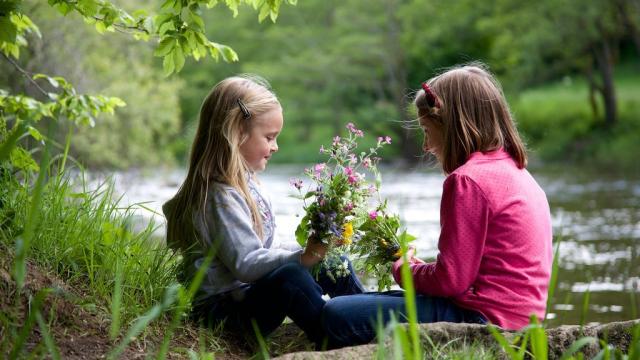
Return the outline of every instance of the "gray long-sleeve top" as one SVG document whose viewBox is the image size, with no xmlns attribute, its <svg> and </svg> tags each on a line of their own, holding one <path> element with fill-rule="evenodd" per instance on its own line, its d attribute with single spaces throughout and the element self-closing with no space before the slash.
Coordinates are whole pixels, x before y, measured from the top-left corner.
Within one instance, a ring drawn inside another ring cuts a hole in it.
<svg viewBox="0 0 640 360">
<path fill-rule="evenodd" d="M 280 243 L 274 240 L 275 221 L 270 203 L 256 183 L 250 178 L 248 184 L 251 195 L 256 203 L 263 222 L 263 239 L 259 237 L 254 230 L 249 206 L 237 190 L 227 184 L 213 183 L 210 187 L 205 208 L 204 222 L 199 212 L 194 212 L 194 228 L 208 246 L 216 248 L 215 255 L 209 265 L 195 301 L 197 303 L 211 296 L 229 292 L 234 298 L 241 298 L 248 285 L 284 264 L 290 262 L 299 262 L 302 248 L 294 241 Z M 209 249 L 195 249 L 185 256 L 184 270 L 187 278 L 191 278 L 201 266 Z M 168 202 L 165 206 L 172 206 Z"/>
</svg>

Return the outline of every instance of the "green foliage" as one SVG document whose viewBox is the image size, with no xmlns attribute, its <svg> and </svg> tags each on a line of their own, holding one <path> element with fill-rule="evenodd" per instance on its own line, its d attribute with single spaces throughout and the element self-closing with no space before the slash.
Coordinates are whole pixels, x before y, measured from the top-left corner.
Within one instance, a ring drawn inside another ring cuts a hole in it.
<svg viewBox="0 0 640 360">
<path fill-rule="evenodd" d="M 583 80 L 567 77 L 562 81 L 525 91 L 511 99 L 511 105 L 520 129 L 525 137 L 533 154 L 545 161 L 570 162 L 613 170 L 637 171 L 637 159 L 635 155 L 640 151 L 640 144 L 636 141 L 640 130 L 640 100 L 636 95 L 640 89 L 638 85 L 640 79 L 632 68 L 622 67 L 616 76 L 619 112 L 619 123 L 613 128 L 606 128 L 598 117 L 594 117 L 588 102 L 589 97 L 587 85 Z"/>
<path fill-rule="evenodd" d="M 197 60 L 208 55 L 217 60 L 234 61 L 238 59 L 237 55 L 230 47 L 209 40 L 205 34 L 205 24 L 202 18 L 203 7 L 211 8 L 218 2 L 213 0 L 165 1 L 153 16 L 144 10 L 128 12 L 109 1 L 101 0 L 49 0 L 48 4 L 64 16 L 71 17 L 66 23 L 73 23 L 72 15 L 78 15 L 84 21 L 94 25 L 99 34 L 117 31 L 131 34 L 133 39 L 147 41 L 151 39 L 157 40 L 155 55 L 162 57 L 166 75 L 180 71 L 188 57 L 193 57 Z M 162 79 L 144 72 L 150 65 L 139 62 L 133 64 L 135 78 L 150 81 L 149 85 L 136 89 L 131 77 L 126 75 L 132 69 L 132 64 L 112 62 L 106 71 L 96 68 L 94 78 L 115 88 L 120 87 L 119 92 L 135 102 L 135 109 L 111 122 L 120 125 L 119 132 L 97 131 L 98 135 L 113 134 L 125 146 L 104 145 L 95 140 L 104 138 L 100 136 L 81 136 L 86 141 L 75 144 L 71 151 L 81 156 L 97 151 L 93 164 L 125 167 L 135 164 L 144 163 L 146 159 L 152 164 L 166 158 L 172 151 L 167 141 L 177 129 L 176 119 L 179 113 L 169 99 L 174 99 L 178 90 L 175 83 L 162 84 Z M 19 59 L 21 49 L 29 45 L 29 34 L 42 38 L 39 27 L 24 12 L 23 1 L 13 1 L 2 5 L 0 16 L 0 48 L 5 58 L 22 76 L 30 78 L 32 86 L 46 102 L 22 95 L 14 96 L 2 89 L 1 115 L 9 117 L 5 123 L 11 124 L 15 133 L 21 132 L 27 126 L 32 134 L 36 127 L 31 123 L 43 118 L 70 120 L 70 124 L 95 125 L 95 118 L 100 113 L 113 114 L 113 107 L 125 105 L 122 100 L 100 96 L 79 95 L 73 87 L 64 78 L 57 76 L 34 75 L 23 69 L 12 58 Z M 295 5 L 295 0 L 247 0 L 224 2 L 237 14 L 239 4 L 246 4 L 258 11 L 260 22 L 268 17 L 274 22 L 283 2 Z M 34 163 L 28 161 L 27 153 L 13 150 L 19 134 L 2 143 L 2 159 L 11 153 L 15 163 L 24 168 L 35 169 Z M 77 25 L 65 37 L 76 36 L 74 56 L 82 58 L 82 50 L 93 42 L 90 37 L 83 38 Z M 118 54 L 110 47 L 103 47 L 98 52 L 102 57 L 96 56 L 92 61 L 92 65 L 112 61 Z M 49 64 L 57 63 L 75 70 L 77 63 L 68 61 L 69 52 L 60 52 L 58 56 L 47 60 Z M 35 14 L 47 14 L 45 24 L 51 16 L 36 6 L 29 10 Z M 119 163 L 131 149 L 136 149 L 128 163 Z M 49 83 L 46 87 L 37 84 L 36 79 L 44 79 Z M 55 23 L 45 34 L 54 32 L 61 27 Z M 45 52 L 57 52 L 57 47 L 46 47 Z M 155 158 L 147 159 L 149 153 L 158 154 Z M 19 121 L 27 121 L 21 128 Z M 147 101 L 155 96 L 159 100 Z M 131 124 L 139 125 L 132 130 Z M 127 117 L 132 120 L 127 124 Z M 69 125 L 60 124 L 62 128 Z"/>
</svg>

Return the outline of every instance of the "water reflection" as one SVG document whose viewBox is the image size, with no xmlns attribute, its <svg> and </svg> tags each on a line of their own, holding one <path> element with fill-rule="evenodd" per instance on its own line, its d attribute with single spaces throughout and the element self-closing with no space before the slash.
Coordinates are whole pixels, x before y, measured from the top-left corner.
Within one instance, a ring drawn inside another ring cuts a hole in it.
<svg viewBox="0 0 640 360">
<path fill-rule="evenodd" d="M 578 324 L 585 313 L 585 322 L 605 322 L 637 318 L 637 305 L 640 300 L 640 261 L 638 255 L 640 245 L 640 179 L 623 179 L 601 174 L 596 177 L 572 171 L 556 172 L 541 170 L 531 170 L 546 192 L 550 202 L 556 243 L 560 242 L 560 269 L 558 286 L 549 317 L 552 324 Z M 419 237 L 415 243 L 422 258 L 434 258 L 437 253 L 437 240 L 439 233 L 439 206 L 444 176 L 437 171 L 421 170 L 411 171 L 388 168 L 383 170 L 383 183 L 382 196 L 388 199 L 390 210 L 399 214 L 409 232 Z M 260 178 L 271 194 L 277 222 L 277 236 L 293 238 L 293 233 L 302 213 L 302 202 L 290 196 L 295 190 L 289 184 L 289 177 L 301 177 L 302 166 L 271 166 Z M 134 173 L 116 174 L 115 181 L 117 190 L 124 193 L 123 201 L 127 203 L 148 202 L 146 206 L 158 212 L 162 203 L 175 193 L 184 175 L 176 171 L 142 175 Z M 149 217 L 149 212 L 141 211 L 140 216 Z M 162 225 L 162 218 L 156 216 L 156 221 Z M 164 230 L 161 225 L 157 233 L 162 234 Z M 585 295 L 589 299 L 585 308 Z"/>
</svg>

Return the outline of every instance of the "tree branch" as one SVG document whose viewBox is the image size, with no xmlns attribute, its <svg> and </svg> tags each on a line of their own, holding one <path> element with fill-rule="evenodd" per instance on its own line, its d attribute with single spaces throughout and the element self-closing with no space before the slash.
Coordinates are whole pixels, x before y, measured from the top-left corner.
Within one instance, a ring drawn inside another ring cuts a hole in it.
<svg viewBox="0 0 640 360">
<path fill-rule="evenodd" d="M 5 54 L 3 53 L 3 57 L 10 63 L 25 77 L 46 97 L 49 98 L 49 94 L 33 79 L 32 74 L 25 70 L 21 67 L 12 59 Z"/>
</svg>

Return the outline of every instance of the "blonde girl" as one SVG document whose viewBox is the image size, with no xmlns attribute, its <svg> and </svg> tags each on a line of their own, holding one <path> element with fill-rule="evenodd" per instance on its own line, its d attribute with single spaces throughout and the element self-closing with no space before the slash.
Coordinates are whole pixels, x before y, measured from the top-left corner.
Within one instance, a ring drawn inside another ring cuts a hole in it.
<svg viewBox="0 0 640 360">
<path fill-rule="evenodd" d="M 324 302 L 322 294 L 336 295 L 362 292 L 362 287 L 354 274 L 335 284 L 321 275 L 316 282 L 307 269 L 320 261 L 327 250 L 320 244 L 312 244 L 303 250 L 296 242 L 280 242 L 274 236 L 275 221 L 271 205 L 257 179 L 257 174 L 265 169 L 271 157 L 278 149 L 277 139 L 283 127 L 283 115 L 280 103 L 265 81 L 257 76 L 234 76 L 226 79 L 217 84 L 205 99 L 201 108 L 199 123 L 191 151 L 187 175 L 176 195 L 162 207 L 167 219 L 167 241 L 169 246 L 181 250 L 184 256 L 183 281 L 189 282 L 206 261 L 207 255 L 212 255 L 193 305 L 192 316 L 209 327 L 224 322 L 226 330 L 254 334 L 252 322 L 256 323 L 262 336 L 268 335 L 288 316 L 302 328 L 311 340 L 320 343 L 324 337 L 319 320 Z"/>
<path fill-rule="evenodd" d="M 474 64 L 453 68 L 423 83 L 414 100 L 420 125 L 424 132 L 424 151 L 435 155 L 447 177 L 444 181 L 440 212 L 441 231 L 438 243 L 439 254 L 434 262 L 426 263 L 415 256 L 415 249 L 410 249 L 407 255 L 417 296 L 416 301 L 419 322 L 453 322 L 492 323 L 507 329 L 518 329 L 526 325 L 531 314 L 544 318 L 552 260 L 552 235 L 549 206 L 545 194 L 526 169 L 527 154 L 500 86 L 492 74 L 483 65 Z M 385 322 L 389 320 L 389 312 L 395 312 L 398 319 L 407 319 L 403 291 L 382 294 L 378 293 L 339 297 L 329 301 L 323 311 L 324 323 L 333 347 L 370 342 L 375 335 L 373 323 L 380 308 Z M 401 258 L 393 265 L 393 276 L 401 286 L 400 268 L 403 262 Z"/>
</svg>

